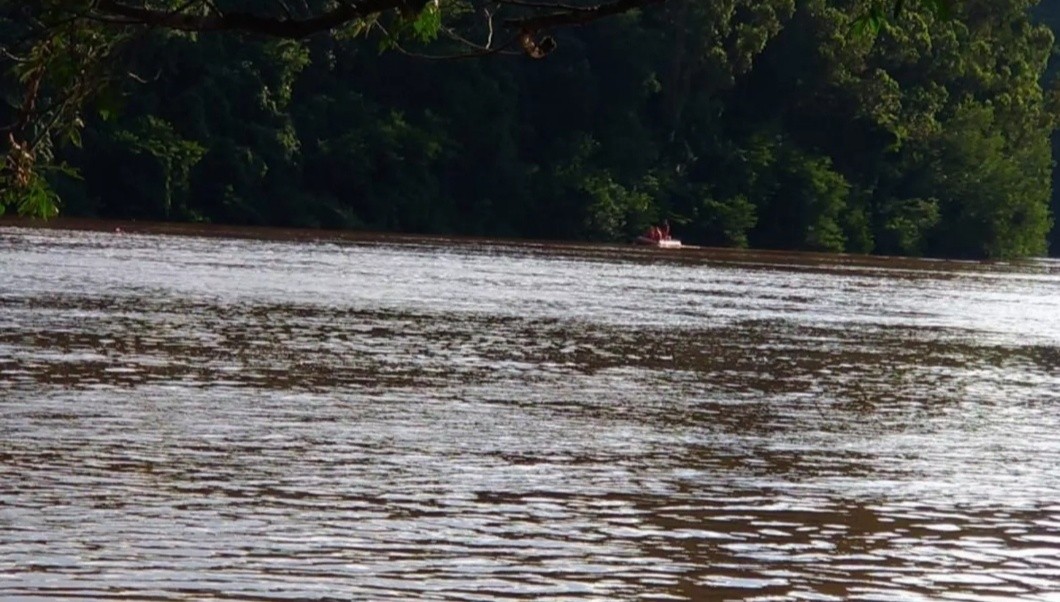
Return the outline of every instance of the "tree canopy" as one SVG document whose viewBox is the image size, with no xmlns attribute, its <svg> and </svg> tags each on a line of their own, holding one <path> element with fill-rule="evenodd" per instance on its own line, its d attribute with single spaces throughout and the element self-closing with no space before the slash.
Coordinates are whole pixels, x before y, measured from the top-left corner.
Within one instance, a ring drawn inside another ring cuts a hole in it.
<svg viewBox="0 0 1060 602">
<path fill-rule="evenodd" d="M 1051 224 L 1053 97 L 1041 83 L 1055 43 L 1048 24 L 1060 21 L 1060 11 L 1030 0 L 888 0 L 621 0 L 561 3 L 520 0 L 33 0 L 0 0 L 0 49 L 9 68 L 0 85 L 8 105 L 0 109 L 9 154 L 0 175 L 4 206 L 32 215 L 53 215 L 60 203 L 68 214 L 238 223 L 611 240 L 627 238 L 665 217 L 687 238 L 706 244 L 961 257 L 1008 257 L 1043 254 Z"/>
</svg>

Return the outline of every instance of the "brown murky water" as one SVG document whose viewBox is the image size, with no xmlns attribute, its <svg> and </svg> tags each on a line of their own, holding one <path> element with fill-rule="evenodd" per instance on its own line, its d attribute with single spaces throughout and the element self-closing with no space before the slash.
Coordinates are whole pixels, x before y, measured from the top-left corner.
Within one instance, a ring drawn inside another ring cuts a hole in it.
<svg viewBox="0 0 1060 602">
<path fill-rule="evenodd" d="M 0 600 L 616 600 L 1060 600 L 1060 263 L 993 265 L 688 251 L 665 253 L 619 248 L 416 240 L 272 241 L 0 228 Z"/>
</svg>

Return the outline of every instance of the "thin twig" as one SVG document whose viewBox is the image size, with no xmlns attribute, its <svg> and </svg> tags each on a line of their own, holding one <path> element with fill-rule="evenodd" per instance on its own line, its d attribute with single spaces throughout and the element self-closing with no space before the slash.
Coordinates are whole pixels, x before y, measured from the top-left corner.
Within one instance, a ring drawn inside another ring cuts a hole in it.
<svg viewBox="0 0 1060 602">
<path fill-rule="evenodd" d="M 514 36 L 503 44 L 492 48 L 480 46 L 453 34 L 455 40 L 475 50 L 471 52 L 457 53 L 445 55 L 432 55 L 407 50 L 393 39 L 387 29 L 380 22 L 373 25 L 380 29 L 386 37 L 390 38 L 394 49 L 400 53 L 410 57 L 424 60 L 443 61 L 461 60 L 475 58 L 480 58 L 493 55 L 517 55 L 522 53 L 507 50 L 519 40 L 519 35 Z"/>
<path fill-rule="evenodd" d="M 5 47 L 0 46 L 0 55 L 2 55 L 7 59 L 13 62 L 21 64 L 27 63 L 29 59 L 22 57 L 20 57 L 12 53 Z"/>
</svg>

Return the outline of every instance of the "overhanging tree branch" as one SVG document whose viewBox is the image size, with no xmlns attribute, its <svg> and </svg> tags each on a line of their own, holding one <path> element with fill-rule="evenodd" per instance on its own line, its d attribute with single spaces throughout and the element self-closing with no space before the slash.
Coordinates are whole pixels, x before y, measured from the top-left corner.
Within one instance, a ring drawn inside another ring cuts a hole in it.
<svg viewBox="0 0 1060 602">
<path fill-rule="evenodd" d="M 349 22 L 371 16 L 401 6 L 401 0 L 361 0 L 357 2 L 344 3 L 332 10 L 319 15 L 302 19 L 268 16 L 245 12 L 213 12 L 206 14 L 177 13 L 131 5 L 117 0 L 97 0 L 94 9 L 96 14 L 124 19 L 125 24 L 164 28 L 185 31 L 239 31 L 289 39 L 301 39 L 317 33 L 330 31 Z"/>
<path fill-rule="evenodd" d="M 407 0 L 359 0 L 342 2 L 333 10 L 305 18 L 293 18 L 289 12 L 283 17 L 244 12 L 222 12 L 214 10 L 205 14 L 147 8 L 119 0 L 96 0 L 90 16 L 118 19 L 120 23 L 187 31 L 239 31 L 289 39 L 298 39 L 330 31 L 355 20 L 367 18 L 392 9 L 403 9 Z M 507 27 L 532 34 L 556 27 L 580 25 L 650 5 L 661 4 L 667 0 L 621 0 L 595 5 L 553 4 L 514 0 L 501 0 L 501 3 L 537 11 L 522 17 L 508 19 L 503 23 Z"/>
<path fill-rule="evenodd" d="M 533 33 L 557 27 L 582 25 L 595 21 L 652 5 L 664 3 L 668 0 L 616 0 L 616 1 L 593 6 L 580 7 L 564 6 L 559 10 L 542 15 L 533 15 L 525 17 L 509 19 L 504 22 L 505 26 L 514 28 Z"/>
</svg>

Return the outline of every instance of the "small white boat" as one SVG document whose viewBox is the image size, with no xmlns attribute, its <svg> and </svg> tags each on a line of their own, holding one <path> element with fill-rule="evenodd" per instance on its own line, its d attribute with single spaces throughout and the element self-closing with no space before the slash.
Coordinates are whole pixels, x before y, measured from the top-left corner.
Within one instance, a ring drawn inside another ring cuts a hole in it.
<svg viewBox="0 0 1060 602">
<path fill-rule="evenodd" d="M 638 244 L 649 246 L 653 246 L 658 248 L 669 249 L 681 248 L 682 244 L 680 240 L 674 239 L 667 239 L 655 240 L 644 236 L 640 236 L 634 241 Z"/>
</svg>

